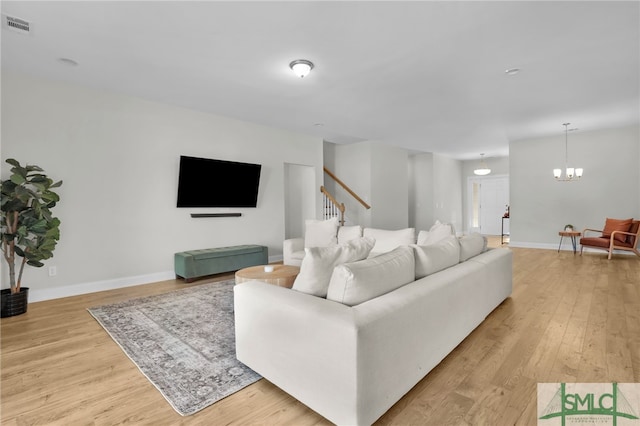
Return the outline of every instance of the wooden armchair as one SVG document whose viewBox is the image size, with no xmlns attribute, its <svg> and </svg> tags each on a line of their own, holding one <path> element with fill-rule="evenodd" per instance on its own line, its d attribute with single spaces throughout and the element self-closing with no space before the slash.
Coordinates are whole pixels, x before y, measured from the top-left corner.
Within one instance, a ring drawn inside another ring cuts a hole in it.
<svg viewBox="0 0 640 426">
<path fill-rule="evenodd" d="M 599 230 L 587 228 L 582 232 L 583 237 L 580 239 L 581 249 L 581 256 L 585 246 L 587 247 L 608 250 L 608 259 L 611 259 L 613 250 L 620 250 L 631 251 L 640 257 L 640 251 L 638 251 L 638 243 L 640 239 L 640 221 L 634 221 L 633 219 L 625 220 L 607 219 L 604 230 Z M 587 237 L 587 232 L 595 232 L 600 233 L 600 236 L 593 236 Z"/>
</svg>

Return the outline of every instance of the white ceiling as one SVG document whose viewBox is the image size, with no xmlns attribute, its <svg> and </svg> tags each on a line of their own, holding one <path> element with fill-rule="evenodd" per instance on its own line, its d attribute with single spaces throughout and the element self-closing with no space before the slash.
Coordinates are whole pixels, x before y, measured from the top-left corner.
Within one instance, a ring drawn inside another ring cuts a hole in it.
<svg viewBox="0 0 640 426">
<path fill-rule="evenodd" d="M 510 140 L 563 134 L 565 121 L 582 130 L 628 125 L 640 121 L 640 2 L 586 1 L 558 2 L 435 2 L 431 1 L 351 2 L 239 2 L 142 1 L 136 2 L 23 2 L 1 1 L 2 13 L 32 22 L 31 36 L 2 28 L 2 70 L 11 70 L 116 92 L 318 136 L 340 144 L 371 139 L 417 151 L 434 152 L 461 159 L 507 155 Z M 310 76 L 300 80 L 287 67 L 293 59 L 311 59 L 316 65 Z M 80 63 L 76 68 L 64 64 L 58 58 L 70 58 Z M 505 69 L 519 68 L 523 71 L 514 76 L 505 75 Z"/>
</svg>

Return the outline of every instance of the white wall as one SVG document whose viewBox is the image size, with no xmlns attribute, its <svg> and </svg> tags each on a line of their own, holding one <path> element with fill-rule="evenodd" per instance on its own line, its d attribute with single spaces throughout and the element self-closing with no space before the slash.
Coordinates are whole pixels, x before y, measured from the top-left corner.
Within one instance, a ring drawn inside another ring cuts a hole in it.
<svg viewBox="0 0 640 426">
<path fill-rule="evenodd" d="M 462 162 L 439 154 L 426 153 L 411 156 L 411 170 L 412 202 L 410 207 L 412 219 L 409 225 L 419 230 L 429 230 L 436 220 L 452 224 L 457 232 L 462 233 Z"/>
<path fill-rule="evenodd" d="M 61 220 L 62 235 L 54 256 L 43 268 L 27 268 L 24 275 L 24 285 L 31 287 L 31 301 L 117 286 L 138 284 L 173 277 L 173 253 L 185 250 L 241 244 L 260 244 L 268 246 L 271 259 L 281 258 L 284 235 L 284 162 L 315 166 L 317 187 L 322 180 L 322 139 L 311 137 L 167 105 L 3 72 L 2 77 L 2 177 L 7 178 L 9 171 L 4 159 L 13 158 L 43 167 L 52 178 L 65 180 L 60 192 L 61 202 L 53 211 Z M 179 159 L 180 154 L 263 164 L 257 209 L 179 209 L 175 207 Z M 190 212 L 224 212 L 241 211 L 241 218 L 191 219 Z M 49 277 L 47 273 L 49 265 L 57 265 L 57 276 Z M 6 268 L 3 264 L 3 282 L 6 287 Z"/>
<path fill-rule="evenodd" d="M 408 152 L 403 149 L 370 142 L 371 148 L 371 227 L 386 229 L 402 229 L 408 227 L 409 207 L 409 168 Z"/>
<path fill-rule="evenodd" d="M 511 246 L 556 248 L 559 240 L 558 233 L 567 224 L 573 224 L 579 231 L 586 227 L 602 229 L 606 218 L 640 218 L 640 195 L 638 189 L 640 185 L 639 159 L 640 151 L 640 133 L 638 126 L 615 129 L 607 129 L 587 132 L 578 131 L 569 134 L 569 166 L 584 168 L 584 176 L 577 182 L 556 182 L 551 172 L 555 168 L 564 168 L 564 135 L 510 142 L 510 193 L 511 207 L 510 216 Z"/>
<path fill-rule="evenodd" d="M 409 225 L 419 230 L 429 230 L 435 221 L 434 214 L 434 209 L 435 205 L 434 198 L 434 176 L 433 153 L 424 153 L 410 156 L 410 206 Z"/>
<path fill-rule="evenodd" d="M 463 229 L 462 224 L 462 194 L 461 161 L 450 158 L 442 155 L 434 154 L 434 219 L 443 222 L 452 224 L 457 232 Z"/>
<path fill-rule="evenodd" d="M 335 162 L 336 156 L 335 154 L 336 144 L 328 141 L 323 141 L 323 167 L 325 167 L 332 172 L 335 173 Z M 328 191 L 332 194 L 336 194 L 336 186 L 338 186 L 333 179 L 332 179 L 327 175 L 323 173 L 324 178 L 323 180 L 323 184 Z"/>
</svg>

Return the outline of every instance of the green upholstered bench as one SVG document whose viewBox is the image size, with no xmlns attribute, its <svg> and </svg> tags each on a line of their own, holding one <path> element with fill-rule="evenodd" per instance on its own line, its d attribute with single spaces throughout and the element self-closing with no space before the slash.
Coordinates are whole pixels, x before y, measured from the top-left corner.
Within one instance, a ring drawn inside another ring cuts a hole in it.
<svg viewBox="0 0 640 426">
<path fill-rule="evenodd" d="M 188 282 L 192 282 L 196 278 L 219 273 L 239 270 L 246 267 L 267 264 L 268 262 L 268 249 L 266 246 L 254 245 L 240 245 L 238 246 L 222 247 L 197 250 L 175 253 L 174 260 L 175 271 L 176 277 L 182 277 Z"/>
</svg>

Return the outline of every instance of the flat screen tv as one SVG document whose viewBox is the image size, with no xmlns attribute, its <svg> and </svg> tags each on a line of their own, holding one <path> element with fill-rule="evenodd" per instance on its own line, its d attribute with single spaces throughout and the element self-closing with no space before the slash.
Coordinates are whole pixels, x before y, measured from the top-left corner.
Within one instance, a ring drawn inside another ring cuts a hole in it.
<svg viewBox="0 0 640 426">
<path fill-rule="evenodd" d="M 177 207 L 256 207 L 258 194 L 261 169 L 261 164 L 255 164 L 194 157 L 180 156 L 180 163 L 177 202 Z"/>
</svg>

